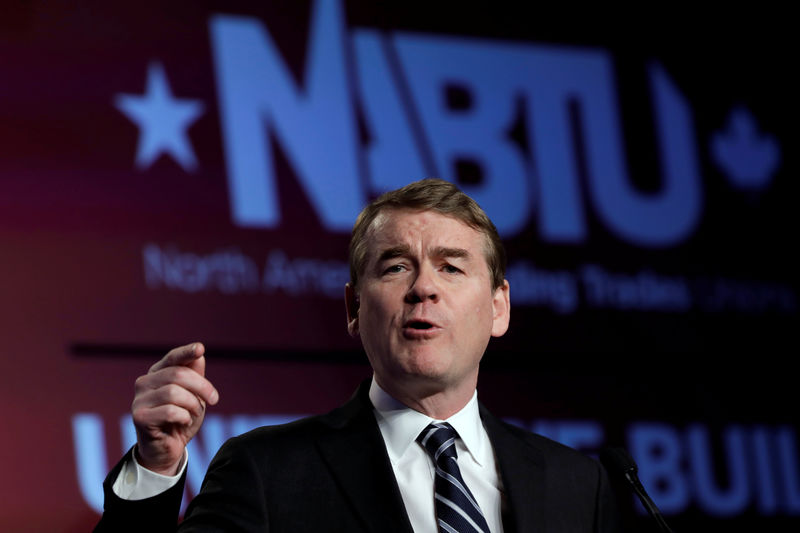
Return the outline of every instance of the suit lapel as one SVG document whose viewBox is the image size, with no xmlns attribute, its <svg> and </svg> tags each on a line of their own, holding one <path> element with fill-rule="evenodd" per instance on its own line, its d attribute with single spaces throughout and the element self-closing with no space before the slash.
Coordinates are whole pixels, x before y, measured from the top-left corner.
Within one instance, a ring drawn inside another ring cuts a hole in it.
<svg viewBox="0 0 800 533">
<path fill-rule="evenodd" d="M 546 531 L 544 508 L 545 499 L 544 462 L 541 452 L 516 436 L 481 404 L 480 411 L 483 422 L 492 443 L 503 483 L 508 508 L 504 514 L 504 528 L 507 533 L 541 533 Z"/>
<path fill-rule="evenodd" d="M 317 445 L 323 458 L 368 531 L 376 533 L 413 533 L 389 459 L 368 398 L 369 380 L 362 384 L 349 402 L 325 417 L 325 422 L 331 429 L 320 438 Z M 504 528 L 506 533 L 543 533 L 546 529 L 544 506 L 546 497 L 545 490 L 544 458 L 539 450 L 513 434 L 501 421 L 480 404 L 480 414 L 491 440 L 502 479 L 508 508 L 504 514 Z"/>
<path fill-rule="evenodd" d="M 368 396 L 368 382 L 364 382 L 349 402 L 325 418 L 331 429 L 317 443 L 322 456 L 357 513 L 366 525 L 366 530 L 377 533 L 412 533 L 412 529 L 403 504 L 402 499 Z"/>
</svg>

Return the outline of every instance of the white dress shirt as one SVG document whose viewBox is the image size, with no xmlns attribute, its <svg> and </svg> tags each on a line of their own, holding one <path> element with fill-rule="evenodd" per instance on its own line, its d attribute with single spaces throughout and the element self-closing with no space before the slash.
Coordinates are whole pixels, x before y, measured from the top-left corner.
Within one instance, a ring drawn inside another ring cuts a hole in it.
<svg viewBox="0 0 800 533">
<path fill-rule="evenodd" d="M 476 391 L 466 406 L 446 420 L 435 420 L 400 403 L 383 390 L 373 379 L 369 394 L 387 451 L 402 497 L 405 508 L 415 533 L 438 533 L 434 501 L 434 489 L 435 469 L 433 461 L 423 447 L 415 439 L 433 421 L 449 423 L 456 431 L 460 438 L 456 440 L 457 460 L 462 477 L 477 501 L 492 533 L 503 533 L 502 516 L 503 487 L 496 465 L 493 448 L 480 418 Z"/>
</svg>

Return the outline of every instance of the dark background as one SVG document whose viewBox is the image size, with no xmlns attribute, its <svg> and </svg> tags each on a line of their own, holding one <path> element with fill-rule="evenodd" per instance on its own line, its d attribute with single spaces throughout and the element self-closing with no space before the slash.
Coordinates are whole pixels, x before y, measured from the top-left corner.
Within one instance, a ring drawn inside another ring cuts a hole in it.
<svg viewBox="0 0 800 533">
<path fill-rule="evenodd" d="M 0 336 L 0 417 L 7 429 L 0 450 L 6 482 L 0 492 L 0 526 L 7 531 L 86 531 L 98 516 L 81 488 L 75 416 L 86 414 L 101 422 L 107 466 L 125 449 L 117 421 L 128 411 L 134 380 L 172 346 L 200 339 L 208 346 L 209 374 L 223 398 L 214 413 L 227 423 L 241 415 L 301 415 L 326 411 L 343 402 L 370 371 L 356 341 L 346 336 L 343 304 L 338 297 L 282 290 L 225 294 L 217 290 L 186 291 L 146 285 L 142 252 L 149 243 L 201 255 L 232 248 L 253 259 L 260 269 L 271 252 L 280 249 L 289 257 L 345 262 L 348 235 L 323 230 L 278 140 L 272 139 L 283 220 L 274 230 L 236 227 L 229 209 L 225 160 L 208 21 L 214 13 L 242 14 L 261 21 L 302 87 L 312 5 L 302 2 L 186 2 L 121 4 L 98 2 L 5 3 L 0 22 Z M 603 439 L 582 450 L 590 454 L 607 445 L 629 446 L 630 428 L 642 422 L 663 423 L 682 438 L 680 472 L 694 486 L 687 436 L 695 426 L 708 430 L 714 479 L 721 491 L 733 482 L 724 433 L 731 427 L 796 431 L 796 379 L 791 364 L 797 320 L 796 198 L 796 96 L 788 16 L 762 3 L 747 12 L 661 6 L 623 10 L 574 5 L 562 10 L 454 4 L 344 2 L 345 34 L 364 27 L 394 34 L 409 32 L 545 49 L 549 47 L 605 51 L 612 58 L 629 174 L 635 187 L 657 195 L 661 171 L 646 66 L 657 61 L 689 102 L 693 115 L 703 193 L 700 220 L 688 237 L 672 247 L 638 247 L 610 233 L 587 204 L 588 237 L 578 244 L 542 241 L 535 221 L 506 239 L 510 262 L 530 261 L 543 270 L 577 272 L 587 263 L 627 276 L 644 271 L 687 279 L 696 302 L 721 280 L 742 289 L 719 307 L 695 305 L 684 311 L 591 308 L 583 295 L 575 311 L 561 314 L 546 306 L 515 305 L 509 334 L 492 342 L 483 364 L 479 396 L 495 413 L 532 428 L 539 421 L 589 421 L 603 428 Z M 199 164 L 190 172 L 165 153 L 145 169 L 134 165 L 139 128 L 113 105 L 117 94 L 143 95 L 148 63 L 162 63 L 173 97 L 202 101 L 205 111 L 186 130 Z M 731 516 L 710 515 L 693 487 L 686 505 L 666 517 L 675 530 L 796 531 L 800 477 L 795 446 L 791 464 L 771 453 L 764 457 L 779 482 L 775 505 L 759 504 L 756 459 L 748 460 L 748 499 Z M 779 165 L 765 187 L 734 188 L 710 156 L 711 137 L 724 129 L 734 108 L 745 108 L 780 145 Z M 774 287 L 784 303 L 762 306 L 752 291 Z M 636 530 L 648 531 L 648 522 L 632 515 Z M 367 199 L 380 194 L 364 180 Z M 444 176 L 469 184 L 470 175 Z"/>
</svg>

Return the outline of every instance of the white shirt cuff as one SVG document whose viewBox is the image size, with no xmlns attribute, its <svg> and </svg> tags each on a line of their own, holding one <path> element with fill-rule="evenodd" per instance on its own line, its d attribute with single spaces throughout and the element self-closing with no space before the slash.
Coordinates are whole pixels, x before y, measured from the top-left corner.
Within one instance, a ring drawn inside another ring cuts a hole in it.
<svg viewBox="0 0 800 533">
<path fill-rule="evenodd" d="M 178 469 L 178 473 L 173 476 L 162 475 L 151 471 L 141 466 L 135 458 L 135 453 L 131 453 L 131 459 L 125 462 L 112 487 L 115 494 L 120 498 L 126 500 L 140 500 L 152 497 L 160 494 L 173 487 L 180 479 L 188 463 L 188 450 L 184 450 L 184 455 Z"/>
</svg>

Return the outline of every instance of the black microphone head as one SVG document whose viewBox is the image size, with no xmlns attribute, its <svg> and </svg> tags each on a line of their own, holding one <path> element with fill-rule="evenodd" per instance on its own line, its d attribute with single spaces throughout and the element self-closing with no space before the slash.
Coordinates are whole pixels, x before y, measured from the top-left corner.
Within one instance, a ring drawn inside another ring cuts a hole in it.
<svg viewBox="0 0 800 533">
<path fill-rule="evenodd" d="M 599 457 L 601 462 L 609 472 L 613 472 L 625 474 L 637 474 L 638 468 L 634 460 L 624 448 L 616 447 L 614 448 L 606 448 L 601 452 Z"/>
</svg>

